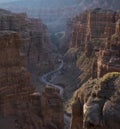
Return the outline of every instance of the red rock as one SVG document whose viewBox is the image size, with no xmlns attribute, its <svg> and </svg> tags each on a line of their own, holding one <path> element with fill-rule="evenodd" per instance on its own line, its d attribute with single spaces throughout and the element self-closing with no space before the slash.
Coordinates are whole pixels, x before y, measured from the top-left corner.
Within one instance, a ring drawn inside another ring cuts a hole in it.
<svg viewBox="0 0 120 129">
<path fill-rule="evenodd" d="M 107 73 L 107 72 L 120 71 L 119 65 L 120 55 L 120 43 L 119 45 L 120 37 L 119 39 L 120 31 L 120 27 L 119 12 L 115 12 L 111 10 L 106 10 L 98 8 L 95 9 L 86 11 L 81 14 L 74 19 L 73 27 L 72 36 L 70 47 L 73 48 L 75 48 L 79 53 L 79 50 L 81 54 L 77 53 L 80 55 L 78 56 L 86 55 L 86 60 L 87 58 L 91 59 L 93 58 L 92 74 L 92 78 L 100 77 Z M 78 59 L 77 64 L 82 64 L 79 61 Z M 77 67 L 79 67 L 80 68 L 82 66 L 77 65 Z"/>
<path fill-rule="evenodd" d="M 35 93 L 33 86 L 31 85 L 30 76 L 31 76 L 29 72 L 24 68 L 24 60 L 22 59 L 23 55 L 20 51 L 21 41 L 21 39 L 17 32 L 10 31 L 1 31 L 0 34 L 0 61 L 1 59 L 0 66 L 0 113 L 4 118 L 1 117 L 0 120 L 0 128 L 5 129 L 9 126 L 2 126 L 1 122 L 3 122 L 11 126 L 10 129 L 13 127 L 13 129 L 47 129 L 51 127 L 53 129 L 63 129 L 64 127 L 64 119 L 63 104 L 62 100 L 60 96 L 60 91 L 51 87 L 47 87 L 46 86 L 45 91 L 42 95 L 39 93 Z"/>
<path fill-rule="evenodd" d="M 30 69 L 36 68 L 37 70 L 35 71 L 38 71 L 42 73 L 51 69 L 54 67 L 53 63 L 50 56 L 51 48 L 48 32 L 48 30 L 46 26 L 44 25 L 40 19 L 32 19 L 28 18 L 26 14 L 22 13 L 18 14 L 9 12 L 9 11 L 4 10 L 0 10 L 0 30 L 9 30 L 19 32 L 20 35 L 22 39 L 21 49 L 21 53 L 25 54 L 27 58 L 26 63 L 26 65 L 30 67 Z"/>
<path fill-rule="evenodd" d="M 91 128 L 92 129 L 96 128 L 99 129 L 106 129 L 108 128 L 115 129 L 113 128 L 118 129 L 120 124 L 118 118 L 119 118 L 120 108 L 119 101 L 120 103 L 119 85 L 120 73 L 118 72 L 112 72 L 114 73 L 109 73 L 104 76 L 103 77 L 103 78 L 98 79 L 90 80 L 81 86 L 76 92 L 75 99 L 74 97 L 74 102 L 72 107 L 72 111 L 71 128 L 72 129 L 78 128 L 79 129 L 85 128 L 87 129 Z"/>
</svg>

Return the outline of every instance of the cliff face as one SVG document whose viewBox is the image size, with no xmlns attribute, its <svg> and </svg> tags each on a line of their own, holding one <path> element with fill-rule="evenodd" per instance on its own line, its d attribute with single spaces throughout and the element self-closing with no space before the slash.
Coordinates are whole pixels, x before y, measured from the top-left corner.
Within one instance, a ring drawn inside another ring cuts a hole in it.
<svg viewBox="0 0 120 129">
<path fill-rule="evenodd" d="M 17 33 L 16 32 L 8 31 L 1 31 L 0 34 L 0 56 L 0 70 L 1 74 L 0 79 L 0 110 L 1 114 L 5 117 L 12 115 L 15 115 L 18 110 L 19 113 L 19 109 L 18 109 L 24 98 L 27 101 L 29 97 L 29 94 L 32 93 L 32 87 L 30 84 L 30 76 L 29 72 L 27 72 L 24 66 L 25 64 L 25 56 L 20 53 L 19 51 L 21 43 L 21 41 Z"/>
<path fill-rule="evenodd" d="M 115 12 L 111 10 L 103 10 L 99 8 L 96 8 L 96 9 L 88 11 L 86 11 L 79 16 L 76 17 L 74 23 L 73 22 L 73 27 L 72 38 L 70 48 L 73 49 L 73 48 L 76 49 L 76 55 L 77 67 L 81 68 L 83 63 L 82 57 L 84 54 L 84 59 L 85 59 L 89 58 L 90 59 L 93 67 L 91 68 L 92 74 L 91 72 L 93 78 L 102 76 L 103 75 L 108 72 L 116 71 L 120 71 L 119 64 L 119 19 L 119 13 Z M 116 60 L 116 63 L 113 62 Z"/>
<path fill-rule="evenodd" d="M 75 20 L 73 26 L 72 41 L 71 46 L 74 47 L 82 47 L 82 44 L 84 48 L 85 47 L 85 43 L 92 41 L 96 39 L 97 41 L 97 39 L 102 41 L 102 39 L 105 40 L 103 39 L 110 35 L 114 34 L 115 30 L 115 24 L 117 16 L 117 15 L 114 11 L 110 10 L 103 10 L 99 8 L 94 9 L 96 10 L 86 11 L 75 18 Z M 96 43 L 95 45 L 97 45 Z"/>
<path fill-rule="evenodd" d="M 29 128 L 34 129 L 63 129 L 64 127 L 64 120 L 63 105 L 62 100 L 60 96 L 60 93 L 58 89 L 50 88 L 52 87 L 47 86 L 42 94 L 40 94 L 36 92 L 30 95 L 30 101 L 28 107 L 29 108 L 25 110 L 21 113 L 19 113 L 20 117 L 19 117 L 17 122 L 19 125 L 19 129 L 22 125 L 22 128 L 27 129 Z"/>
<path fill-rule="evenodd" d="M 120 49 L 117 44 L 119 44 L 119 38 L 116 44 L 117 47 L 113 50 L 113 48 L 109 47 L 109 46 L 113 44 L 113 39 L 115 40 L 116 31 L 118 34 L 119 28 L 119 22 L 118 24 L 119 18 L 119 12 L 115 12 L 115 11 L 97 8 L 95 9 L 86 11 L 77 16 L 73 19 L 68 22 L 68 29 L 66 32 L 68 37 L 65 39 L 71 39 L 68 51 L 65 53 L 64 58 L 64 67 L 61 75 L 55 79 L 55 83 L 58 84 L 65 86 L 65 92 L 66 98 L 70 97 L 70 96 L 75 89 L 76 89 L 82 84 L 92 77 L 93 78 L 101 77 L 102 76 L 108 72 L 120 71 L 119 70 L 119 49 Z M 113 63 L 114 61 L 111 60 L 116 60 L 116 63 Z M 72 27 L 72 32 L 71 30 Z M 67 32 L 70 31 L 69 33 Z M 65 45 L 64 48 L 66 47 Z"/>
<path fill-rule="evenodd" d="M 1 113 L 0 122 L 0 128 L 5 129 L 51 129 L 63 129 L 64 123 L 64 116 L 63 109 L 62 100 L 60 96 L 60 90 L 49 87 L 46 87 L 44 92 L 43 94 L 37 93 L 35 92 L 33 87 L 30 83 L 30 73 L 26 70 L 25 66 L 26 62 L 26 58 L 24 54 L 22 53 L 21 53 L 20 49 L 22 41 L 18 33 L 17 33 L 13 31 L 0 31 L 0 84 L 0 115 Z"/>
<path fill-rule="evenodd" d="M 66 69 L 67 69 L 71 66 L 73 66 L 72 69 L 77 67 L 78 68 L 76 72 L 80 71 L 79 75 L 77 77 L 72 74 L 71 73 L 71 78 L 75 77 L 74 78 L 74 83 L 75 83 L 73 87 L 81 87 L 81 85 L 83 85 L 81 89 L 78 94 L 82 94 L 74 100 L 73 101 L 74 95 L 73 98 L 67 103 L 66 107 L 68 112 L 70 112 L 70 108 L 69 108 L 72 102 L 75 102 L 73 106 L 72 113 L 72 122 L 71 129 L 76 129 L 74 128 L 82 129 L 82 124 L 84 120 L 83 115 L 83 103 L 87 100 L 84 97 L 90 98 L 88 97 L 91 93 L 91 87 L 94 86 L 94 81 L 90 79 L 100 78 L 103 77 L 106 73 L 113 72 L 120 72 L 120 46 L 119 42 L 120 42 L 119 36 L 120 36 L 119 30 L 120 26 L 119 21 L 119 12 L 115 12 L 111 10 L 106 10 L 98 8 L 97 8 L 93 10 L 86 11 L 78 16 L 74 19 L 72 35 L 71 34 L 72 39 L 71 41 L 70 48 L 65 55 L 65 57 Z M 87 90 L 86 92 L 87 85 L 85 82 L 89 80 L 93 83 L 87 84 L 89 85 Z M 99 90 L 98 86 L 95 90 Z M 114 127 L 110 125 L 112 129 Z M 86 100 L 81 100 L 83 98 Z M 76 80 L 78 80 L 79 79 L 78 83 Z M 118 89 L 115 91 L 118 92 Z M 117 97 L 119 98 L 119 94 Z M 94 115 L 94 113 L 90 116 Z M 85 93 L 88 92 L 88 94 Z M 110 124 L 109 121 L 108 124 Z M 118 127 L 115 128 L 118 129 Z M 95 84 L 98 85 L 100 84 Z M 116 101 L 115 104 L 117 103 Z"/>
<path fill-rule="evenodd" d="M 50 44 L 47 27 L 43 24 L 41 20 L 37 19 L 31 19 L 27 18 L 26 14 L 18 14 L 12 13 L 8 11 L 0 9 L 0 30 L 10 30 L 14 31 L 19 32 L 22 39 L 21 52 L 26 54 L 27 56 L 27 65 L 31 67 L 39 68 L 39 71 L 41 71 L 41 73 L 53 67 L 50 57 L 50 53 L 49 55 L 51 48 L 50 49 Z"/>
<path fill-rule="evenodd" d="M 98 65 L 97 69 L 98 67 L 97 72 L 97 76 L 100 77 L 104 75 L 104 74 L 108 72 L 112 72 L 116 71 L 120 72 L 120 42 L 119 44 L 120 38 L 119 39 L 120 33 L 120 29 L 119 31 L 120 25 L 120 20 L 118 19 L 117 23 L 116 21 L 115 34 L 113 35 L 108 37 L 106 41 L 106 43 L 105 50 L 100 50 L 98 54 L 97 67 Z"/>
<path fill-rule="evenodd" d="M 86 82 L 82 87 L 77 90 L 76 93 L 74 100 L 74 103 L 72 107 L 72 112 L 71 129 L 75 129 L 76 128 L 81 129 L 85 128 L 86 129 L 90 128 L 91 129 L 95 128 L 98 129 L 109 129 L 107 128 L 114 129 L 118 129 L 120 125 L 119 121 L 120 109 L 119 100 L 120 102 L 119 87 L 120 73 L 116 73 L 118 72 L 114 73 L 109 73 L 104 76 L 104 77 L 99 79 Z"/>
</svg>

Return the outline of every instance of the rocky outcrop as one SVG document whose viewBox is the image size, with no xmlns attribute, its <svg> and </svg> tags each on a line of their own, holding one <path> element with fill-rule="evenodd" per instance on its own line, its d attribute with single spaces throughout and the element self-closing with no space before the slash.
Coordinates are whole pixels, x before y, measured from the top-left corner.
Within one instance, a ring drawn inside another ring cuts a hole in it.
<svg viewBox="0 0 120 129">
<path fill-rule="evenodd" d="M 79 68 L 82 72 L 79 78 L 81 81 L 80 85 L 83 84 L 81 88 L 75 92 L 75 99 L 73 95 L 72 101 L 74 102 L 74 103 L 72 107 L 72 112 L 71 129 L 75 129 L 76 128 L 80 129 L 85 128 L 89 128 L 108 129 L 106 128 L 114 129 L 114 128 L 118 129 L 119 127 L 119 122 L 117 118 L 119 118 L 119 101 L 118 101 L 120 97 L 118 93 L 119 81 L 118 81 L 120 77 L 119 77 L 118 73 L 113 73 L 105 75 L 106 73 L 111 72 L 120 72 L 120 53 L 119 34 L 120 36 L 119 30 L 120 26 L 119 21 L 119 14 L 120 13 L 109 10 L 103 10 L 98 8 L 96 9 L 91 11 L 87 11 L 80 15 L 81 16 L 76 17 L 76 20 L 74 24 L 73 33 L 73 38 L 71 46 L 72 47 L 78 51 L 78 52 L 74 53 L 77 55 L 76 63 Z M 101 77 L 104 76 L 102 79 L 96 80 L 89 80 L 92 77 L 93 78 L 99 78 Z M 117 76 L 116 80 L 112 79 Z M 116 98 L 115 102 L 111 99 L 115 99 Z M 108 80 L 103 82 L 101 80 Z M 88 79 L 89 81 L 85 83 Z M 92 69 L 91 67 L 92 64 Z M 112 117 L 115 116 L 114 118 Z"/>
<path fill-rule="evenodd" d="M 56 80 L 55 78 L 55 83 L 58 84 L 65 86 L 65 95 L 68 96 L 67 94 L 70 94 L 81 85 L 91 78 L 95 78 L 100 77 L 109 72 L 119 71 L 119 66 L 118 68 L 119 62 L 119 55 L 116 53 L 119 53 L 119 47 L 113 51 L 112 48 L 109 47 L 111 40 L 112 35 L 119 31 L 119 25 L 117 21 L 118 21 L 119 17 L 119 12 L 115 12 L 115 11 L 98 8 L 95 9 L 86 11 L 77 16 L 73 19 L 68 22 L 68 31 L 72 30 L 71 29 L 72 26 L 73 28 L 71 34 L 70 32 L 68 33 L 68 37 L 65 39 L 71 39 L 68 51 L 65 53 L 64 58 L 64 66 L 62 72 Z M 113 57 L 118 63 L 113 63 L 112 66 L 107 67 L 110 60 L 110 63 Z M 108 58 L 107 54 L 108 52 L 111 53 Z M 101 52 L 106 54 L 102 56 Z"/>
<path fill-rule="evenodd" d="M 41 97 L 40 104 L 41 102 L 41 115 L 43 116 L 44 124 L 46 127 L 47 128 L 63 129 L 64 125 L 64 121 L 63 106 L 62 100 L 60 94 L 60 90 L 55 88 L 50 87 L 52 86 L 47 86 Z"/>
<path fill-rule="evenodd" d="M 19 106 L 17 103 L 22 102 L 23 99 L 27 99 L 29 98 L 29 94 L 32 93 L 33 88 L 32 87 L 30 83 L 30 76 L 29 71 L 28 73 L 25 67 L 24 68 L 25 62 L 25 55 L 21 54 L 19 50 L 21 45 L 21 41 L 19 36 L 16 32 L 8 31 L 0 31 L 0 70 L 1 75 L 0 76 L 0 111 L 3 116 L 15 115 L 16 113 L 16 111 Z"/>
<path fill-rule="evenodd" d="M 31 19 L 26 16 L 27 15 L 23 13 L 19 14 L 12 13 L 8 11 L 0 9 L 0 30 L 10 30 L 14 31 L 19 32 L 20 35 L 22 39 L 21 50 L 22 53 L 26 54 L 27 58 L 27 64 L 30 68 L 31 69 L 34 67 L 39 69 L 39 71 L 44 72 L 52 68 L 53 68 L 53 64 L 51 60 L 50 54 L 51 50 L 49 38 L 47 27 L 44 25 L 40 19 Z"/>
<path fill-rule="evenodd" d="M 67 64 L 66 69 L 72 66 L 72 69 L 76 67 L 77 67 L 75 72 L 77 73 L 79 70 L 79 76 L 78 74 L 74 82 L 75 83 L 80 83 L 76 85 L 78 86 L 73 85 L 73 87 L 77 87 L 85 82 L 92 76 L 94 78 L 98 77 L 97 76 L 97 64 L 96 53 L 100 50 L 105 48 L 106 41 L 106 37 L 107 37 L 110 35 L 114 34 L 115 30 L 115 23 L 112 21 L 113 17 L 117 17 L 117 14 L 115 15 L 114 11 L 108 10 L 103 10 L 98 8 L 94 10 L 89 10 L 82 13 L 73 19 L 73 24 L 70 26 L 73 26 L 73 28 L 71 36 L 71 40 L 70 44 L 69 49 L 66 53 L 64 62 Z M 72 65 L 75 64 L 74 66 Z"/>
<path fill-rule="evenodd" d="M 66 53 L 69 48 L 69 43 L 70 43 L 72 39 L 71 34 L 72 36 L 73 23 L 74 19 L 72 18 L 68 18 L 66 24 L 67 22 L 66 26 L 64 38 L 63 42 L 61 43 L 61 47 L 60 48 L 61 52 Z"/>
<path fill-rule="evenodd" d="M 71 46 L 74 47 L 79 47 L 84 49 L 85 51 L 85 46 L 87 50 L 87 47 L 90 43 L 94 42 L 94 46 L 95 45 L 100 45 L 96 43 L 95 44 L 95 40 L 97 43 L 97 40 L 104 41 L 105 38 L 110 35 L 114 34 L 115 30 L 115 23 L 117 16 L 117 15 L 114 11 L 110 10 L 103 10 L 99 8 L 97 8 L 93 10 L 86 11 L 75 18 L 75 21 L 73 25 L 72 42 Z M 88 43 L 89 41 L 89 44 Z"/>
<path fill-rule="evenodd" d="M 93 129 L 93 128 L 100 129 L 109 129 L 107 128 L 114 129 L 118 129 L 119 127 L 120 121 L 119 123 L 120 107 L 119 102 L 120 100 L 119 87 L 120 73 L 116 72 L 117 73 L 112 72 L 114 73 L 109 73 L 107 74 L 102 78 L 98 80 L 93 80 L 89 81 L 82 86 L 81 88 L 76 91 L 76 94 L 74 99 L 74 103 L 72 107 L 72 112 L 71 129 L 81 129 L 85 128 L 86 129 L 90 128 Z"/>
<path fill-rule="evenodd" d="M 29 111 L 27 111 L 28 109 L 22 113 L 25 114 L 18 118 L 17 124 L 18 122 L 20 126 L 24 127 L 24 129 L 27 129 L 31 127 L 33 129 L 40 129 L 38 128 L 45 129 L 63 129 L 64 127 L 64 118 L 63 107 L 62 100 L 60 96 L 60 92 L 59 89 L 57 89 L 47 86 L 42 94 L 36 92 L 30 95 L 30 98 Z"/>
<path fill-rule="evenodd" d="M 73 48 L 76 49 L 75 56 L 77 58 L 75 58 L 77 66 L 77 68 L 78 66 L 81 70 L 83 62 L 82 57 L 84 57 L 85 61 L 88 57 L 93 63 L 92 62 L 91 74 L 92 78 L 100 77 L 104 75 L 105 73 L 110 72 L 118 71 L 120 70 L 119 65 L 119 49 L 120 51 L 119 44 L 119 12 L 116 12 L 111 10 L 107 10 L 99 8 L 97 8 L 93 10 L 86 11 L 78 16 L 74 19 L 73 27 L 71 44 L 70 45 L 70 50 L 68 51 L 71 55 L 73 54 L 69 51 L 73 49 Z"/>
<path fill-rule="evenodd" d="M 120 72 L 120 48 L 119 41 L 120 43 L 119 36 L 119 30 L 120 26 L 119 21 L 119 12 L 117 12 L 110 10 L 106 10 L 98 8 L 96 8 L 96 9 L 83 12 L 75 18 L 74 19 L 73 25 L 72 38 L 70 46 L 70 48 L 65 55 L 65 60 L 63 61 L 67 64 L 66 65 L 65 69 L 67 73 L 67 69 L 72 68 L 72 69 L 68 71 L 71 71 L 76 68 L 78 69 L 75 71 L 76 75 L 70 74 L 70 72 L 68 72 L 70 76 L 68 77 L 71 81 L 73 77 L 74 79 L 74 84 L 71 86 L 74 87 L 74 88 L 72 92 L 92 78 L 93 79 L 98 78 L 98 79 L 106 74 L 106 73 L 111 72 Z M 70 107 L 74 97 L 70 99 L 66 105 L 67 111 L 69 113 L 71 113 L 71 109 Z M 81 119 L 76 115 L 76 116 L 74 120 L 75 122 L 76 120 L 76 126 L 80 126 L 79 124 L 77 125 L 82 119 Z M 77 109 L 82 107 L 78 100 L 75 105 Z M 80 114 L 79 110 L 73 110 L 72 114 Z M 77 75 L 78 71 L 80 73 Z M 72 84 L 71 82 L 69 85 Z"/>
<path fill-rule="evenodd" d="M 0 84 L 0 112 L 1 116 L 0 119 L 0 128 L 5 129 L 51 129 L 63 129 L 64 125 L 64 117 L 62 101 L 59 89 L 55 89 L 47 86 L 43 94 L 37 93 L 35 91 L 32 85 L 31 84 L 30 78 L 30 74 L 25 67 L 26 61 L 26 57 L 20 50 L 22 41 L 19 35 L 20 34 L 13 31 L 0 31 Z"/>
<path fill-rule="evenodd" d="M 115 72 L 120 72 L 120 42 L 119 44 L 120 38 L 119 40 L 120 33 L 120 29 L 119 31 L 120 26 L 120 22 L 119 19 L 116 23 L 116 25 L 115 34 L 107 38 L 106 45 L 106 46 L 105 50 L 100 50 L 98 56 L 97 65 L 98 63 L 97 77 L 101 77 L 102 76 L 106 73 L 108 72 L 112 72 L 117 71 Z"/>
</svg>

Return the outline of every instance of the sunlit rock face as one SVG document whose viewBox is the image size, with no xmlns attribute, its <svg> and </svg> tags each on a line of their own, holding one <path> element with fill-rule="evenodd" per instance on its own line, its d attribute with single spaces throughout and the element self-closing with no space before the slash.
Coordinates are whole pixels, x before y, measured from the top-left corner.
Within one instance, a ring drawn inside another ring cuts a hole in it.
<svg viewBox="0 0 120 129">
<path fill-rule="evenodd" d="M 97 8 L 93 10 L 89 10 L 84 12 L 75 18 L 73 20 L 73 27 L 71 35 L 68 37 L 72 39 L 71 40 L 68 52 L 73 49 L 76 51 L 74 55 L 76 56 L 76 60 L 77 68 L 78 66 L 81 70 L 82 58 L 82 56 L 84 56 L 86 60 L 87 58 L 92 59 L 92 67 L 90 66 L 92 72 L 91 73 L 92 78 L 100 77 L 104 75 L 105 73 L 109 72 L 120 71 L 119 61 L 120 59 L 119 53 L 120 49 L 119 42 L 119 25 L 120 27 L 119 20 L 119 12 L 114 11 L 105 9 Z"/>
<path fill-rule="evenodd" d="M 68 77 L 71 81 L 74 77 L 74 81 L 67 85 L 73 85 L 70 87 L 74 87 L 73 91 L 77 86 L 77 88 L 82 84 L 92 77 L 93 78 L 101 77 L 108 72 L 120 71 L 120 67 L 119 58 L 120 60 L 119 52 L 120 48 L 119 47 L 119 39 L 115 39 L 116 32 L 117 33 L 119 33 L 119 22 L 118 24 L 119 18 L 119 12 L 114 11 L 109 9 L 105 9 L 97 8 L 95 9 L 87 10 L 68 22 L 68 31 L 70 31 L 67 38 L 70 39 L 68 50 L 65 54 L 64 57 L 64 63 L 65 61 L 66 65 L 64 68 L 65 71 L 63 76 L 65 77 L 66 73 L 68 73 L 69 77 Z M 72 32 L 71 30 L 72 27 Z M 75 73 L 77 74 L 72 74 Z M 74 82 L 73 84 L 71 83 Z"/>
<path fill-rule="evenodd" d="M 106 38 L 105 50 L 104 48 L 104 50 L 100 50 L 98 56 L 97 64 L 98 64 L 97 76 L 100 77 L 104 75 L 104 74 L 108 72 L 112 72 L 117 71 L 115 72 L 120 72 L 120 41 L 119 43 L 120 39 L 119 37 L 120 35 L 120 29 L 119 31 L 120 25 L 120 20 L 118 19 L 115 24 L 116 24 L 115 27 L 115 32 L 112 36 L 108 36 L 108 38 Z"/>
<path fill-rule="evenodd" d="M 91 125 L 95 123 L 95 125 L 98 125 L 100 121 L 99 119 L 100 117 L 99 105 L 94 103 L 93 103 L 90 105 L 84 104 L 83 110 L 84 116 L 84 124 L 91 124 Z M 88 116 L 89 116 L 89 117 L 88 118 Z"/>
<path fill-rule="evenodd" d="M 115 20 L 117 16 L 114 11 L 110 10 L 106 10 L 98 8 L 91 10 L 85 11 L 85 12 L 76 17 L 74 23 L 73 22 L 73 27 L 72 40 L 71 47 L 83 47 L 84 50 L 85 44 L 86 42 L 87 44 L 85 45 L 90 45 L 88 44 L 96 39 L 100 40 L 101 38 L 101 41 L 105 39 L 108 36 L 114 34 L 115 30 Z"/>
<path fill-rule="evenodd" d="M 76 129 L 76 127 L 79 129 L 83 129 L 83 128 L 87 129 L 91 128 L 92 129 L 96 128 L 97 129 L 109 129 L 107 128 L 114 129 L 118 129 L 120 122 L 119 124 L 120 107 L 119 102 L 120 98 L 119 89 L 120 73 L 116 72 L 117 73 L 113 72 L 114 73 L 109 73 L 104 76 L 98 80 L 92 80 L 86 83 L 79 89 L 76 92 L 75 100 L 73 105 L 72 112 L 71 129 Z M 76 107 L 76 103 L 77 104 L 79 108 L 77 108 L 79 113 L 74 113 Z M 76 120 L 77 119 L 79 120 Z"/>
</svg>

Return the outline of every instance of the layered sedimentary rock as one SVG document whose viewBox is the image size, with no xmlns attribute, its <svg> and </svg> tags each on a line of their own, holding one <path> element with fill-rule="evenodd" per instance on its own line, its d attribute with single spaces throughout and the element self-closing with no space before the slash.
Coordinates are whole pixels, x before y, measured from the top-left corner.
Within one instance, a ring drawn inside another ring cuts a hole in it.
<svg viewBox="0 0 120 129">
<path fill-rule="evenodd" d="M 12 13 L 8 11 L 0 9 L 0 30 L 10 30 L 15 31 L 20 33 L 20 35 L 22 38 L 21 52 L 27 55 L 27 65 L 29 65 L 31 69 L 31 67 L 35 67 L 39 68 L 39 71 L 43 72 L 46 70 L 50 70 L 48 69 L 53 68 L 52 62 L 49 54 L 51 51 L 49 37 L 47 28 L 42 22 L 40 19 L 31 19 L 26 16 L 27 15 L 23 13 L 19 14 Z"/>
<path fill-rule="evenodd" d="M 76 49 L 76 53 L 77 67 L 81 68 L 82 67 L 81 64 L 82 64 L 81 60 L 81 56 L 86 55 L 84 56 L 85 60 L 87 58 L 92 59 L 93 65 L 92 70 L 91 68 L 92 74 L 91 76 L 94 78 L 102 76 L 107 72 L 118 71 L 120 70 L 119 63 L 120 58 L 119 53 L 120 48 L 119 45 L 119 30 L 120 26 L 119 21 L 119 12 L 117 12 L 110 10 L 106 10 L 98 8 L 97 8 L 93 10 L 86 11 L 78 16 L 74 19 L 72 36 L 71 45 L 70 45 L 72 49 Z"/>
<path fill-rule="evenodd" d="M 67 21 L 65 32 L 65 34 L 63 42 L 61 44 L 61 48 L 60 48 L 63 53 L 65 53 L 69 48 L 69 42 L 71 42 L 72 37 L 71 37 L 73 26 L 73 20 L 74 22 L 73 18 L 68 18 Z"/>
<path fill-rule="evenodd" d="M 81 46 L 85 47 L 85 43 L 90 42 L 91 40 L 91 42 L 96 39 L 96 40 L 98 39 L 105 40 L 103 39 L 110 35 L 114 34 L 115 30 L 115 23 L 117 16 L 117 15 L 114 11 L 110 10 L 103 10 L 99 8 L 97 8 L 93 10 L 86 11 L 75 18 L 75 20 L 73 26 L 72 42 L 71 46 L 74 47 L 83 47 Z"/>
<path fill-rule="evenodd" d="M 20 54 L 20 50 L 19 52 L 21 42 L 18 34 L 14 32 L 8 31 L 1 31 L 0 34 L 0 71 L 1 74 L 0 79 L 0 93 L 2 104 L 1 103 L 2 109 L 3 111 L 1 112 L 5 115 L 10 114 L 15 114 L 15 109 L 13 112 L 12 109 L 13 104 L 12 106 L 11 98 L 13 102 L 16 97 L 17 97 L 20 99 L 19 93 L 24 99 L 24 97 L 28 97 L 28 96 L 31 91 L 32 87 L 30 87 L 30 75 L 26 70 L 24 66 L 25 66 L 25 56 Z"/>
<path fill-rule="evenodd" d="M 21 54 L 19 50 L 20 50 L 21 42 L 19 35 L 15 32 L 9 31 L 0 31 L 0 70 L 1 75 L 0 76 L 0 105 L 1 109 L 0 111 L 3 116 L 7 116 L 12 114 L 12 115 L 16 114 L 16 111 L 19 106 L 17 103 L 22 102 L 23 99 L 27 99 L 26 100 L 29 98 L 29 94 L 32 93 L 32 89 L 33 89 L 30 83 L 30 75 L 28 71 L 27 73 L 25 66 L 24 68 L 25 62 L 25 56 Z"/>
<path fill-rule="evenodd" d="M 92 80 L 87 82 L 80 88 L 76 91 L 76 93 L 74 103 L 72 107 L 72 112 L 71 129 L 81 129 L 85 128 L 86 129 L 90 128 L 93 129 L 93 128 L 100 129 L 119 129 L 120 124 L 119 120 L 120 112 L 120 104 L 119 106 L 120 96 L 119 92 L 120 84 L 119 86 L 120 78 L 120 73 L 116 73 L 118 72 L 114 73 L 109 73 L 107 74 L 102 78 L 98 80 L 99 79 Z"/>
<path fill-rule="evenodd" d="M 98 54 L 97 67 L 98 65 L 97 76 L 97 77 L 101 77 L 102 76 L 106 73 L 109 72 L 114 72 L 114 71 L 118 72 L 116 71 L 120 72 L 120 37 L 119 39 L 120 33 L 120 29 L 119 31 L 120 25 L 120 20 L 118 19 L 117 23 L 116 21 L 115 34 L 113 35 L 108 37 L 106 43 L 105 50 L 100 50 Z"/>
<path fill-rule="evenodd" d="M 119 30 L 120 26 L 119 21 L 119 12 L 117 12 L 110 10 L 106 10 L 98 8 L 97 9 L 86 11 L 78 16 L 74 19 L 72 35 L 72 41 L 70 45 L 70 49 L 67 52 L 65 56 L 66 70 L 70 68 L 78 68 L 76 72 L 80 71 L 79 75 L 75 75 L 71 74 L 71 78 L 75 77 L 74 78 L 74 83 L 76 83 L 72 86 L 75 88 L 81 87 L 82 84 L 82 89 L 80 90 L 81 94 L 80 99 L 73 100 L 74 96 L 73 94 L 72 100 L 71 98 L 66 105 L 67 110 L 70 114 L 71 112 L 71 103 L 76 102 L 73 106 L 72 115 L 72 122 L 71 129 L 79 128 L 82 129 L 83 117 L 83 107 L 84 101 L 82 100 L 83 101 L 79 100 L 85 96 L 82 94 L 86 93 L 87 98 L 91 92 L 91 86 L 95 85 L 94 84 L 94 80 L 90 85 L 86 92 L 86 85 L 87 84 L 83 85 L 85 82 L 91 79 L 99 78 L 98 79 L 106 74 L 106 73 L 111 72 L 120 72 L 120 48 L 119 41 L 120 43 L 119 35 L 120 37 Z M 117 88 L 116 92 L 120 91 Z M 70 73 L 69 70 L 68 73 Z M 75 64 L 74 66 L 72 65 Z M 80 80 L 78 81 L 75 80 Z M 115 104 L 117 103 L 116 101 Z"/>
<path fill-rule="evenodd" d="M 44 128 L 59 129 L 63 129 L 64 127 L 64 121 L 63 106 L 62 100 L 60 94 L 60 90 L 55 88 L 49 87 L 51 86 L 46 86 L 45 90 L 41 96 L 40 99 L 41 108 L 40 111 L 41 114 L 40 114 L 43 118 L 43 122 L 44 124 L 42 125 L 46 127 Z M 38 104 L 39 104 L 39 102 L 35 103 Z"/>
<path fill-rule="evenodd" d="M 31 127 L 33 129 L 63 129 L 64 127 L 64 118 L 63 107 L 62 100 L 60 96 L 60 92 L 59 89 L 57 89 L 47 86 L 42 94 L 36 92 L 30 95 L 30 98 L 29 111 L 23 112 L 24 113 L 24 117 L 23 115 L 18 119 L 17 123 L 25 129 L 27 129 Z"/>
<path fill-rule="evenodd" d="M 71 39 L 69 48 L 67 52 L 65 53 L 64 58 L 64 66 L 61 74 L 55 79 L 55 83 L 58 84 L 65 86 L 65 95 L 67 96 L 71 94 L 74 90 L 78 88 L 80 84 L 82 84 L 92 77 L 92 78 L 96 78 L 104 75 L 105 73 L 115 71 L 119 71 L 119 66 L 118 68 L 119 63 L 119 57 L 118 53 L 120 48 L 114 49 L 114 53 L 112 48 L 108 46 L 114 42 L 110 39 L 114 39 L 115 36 L 111 36 L 114 35 L 117 30 L 117 34 L 119 30 L 119 25 L 118 21 L 119 17 L 119 12 L 114 11 L 110 10 L 100 9 L 102 8 L 97 8 L 93 10 L 88 10 L 84 12 L 77 16 L 73 19 L 68 22 L 68 31 L 70 31 L 73 26 L 72 32 L 71 33 L 69 32 L 67 36 L 69 36 L 65 39 Z M 113 62 L 109 65 L 113 65 L 108 67 L 108 62 Z M 118 61 L 118 63 L 114 63 L 114 61 L 112 60 L 114 60 Z M 101 53 L 107 53 L 102 55 Z M 109 55 L 106 54 L 109 52 Z"/>
<path fill-rule="evenodd" d="M 50 87 L 46 87 L 44 92 L 43 94 L 37 93 L 35 92 L 30 80 L 30 74 L 25 67 L 26 63 L 26 57 L 20 50 L 22 41 L 19 35 L 20 34 L 13 31 L 0 31 L 0 84 L 0 115 L 1 113 L 0 122 L 0 128 L 5 129 L 51 129 L 63 129 L 64 125 L 64 117 L 62 101 L 59 89 L 55 89 Z"/>
<path fill-rule="evenodd" d="M 86 11 L 75 18 L 75 22 L 73 24 L 73 30 L 71 48 L 68 52 L 67 57 L 73 54 L 71 50 L 76 50 L 74 53 L 75 60 L 77 67 L 81 70 L 81 74 L 79 77 L 80 81 L 79 88 L 75 93 L 73 97 L 70 101 L 70 105 L 72 101 L 73 103 L 72 110 L 71 129 L 81 129 L 85 128 L 86 129 L 90 128 L 103 129 L 119 129 L 119 123 L 120 105 L 119 101 L 120 97 L 119 93 L 120 67 L 120 26 L 119 13 L 111 10 L 104 10 L 99 8 L 93 9 L 95 10 Z M 108 73 L 112 71 L 114 73 Z"/>
</svg>

